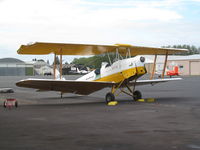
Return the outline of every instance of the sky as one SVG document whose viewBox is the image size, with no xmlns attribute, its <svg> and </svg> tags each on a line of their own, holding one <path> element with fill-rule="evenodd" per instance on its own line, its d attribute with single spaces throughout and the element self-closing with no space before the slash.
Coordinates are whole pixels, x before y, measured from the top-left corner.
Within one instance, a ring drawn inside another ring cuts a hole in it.
<svg viewBox="0 0 200 150">
<path fill-rule="evenodd" d="M 159 47 L 169 45 L 185 44 L 194 45 L 200 48 L 200 0 L 117 0 L 0 0 L 0 58 L 13 57 L 18 58 L 25 61 L 29 61 L 36 58 L 53 61 L 53 55 L 34 56 L 30 55 L 18 55 L 17 50 L 22 44 L 25 45 L 30 43 L 39 42 L 75 43 L 90 44 L 112 44 L 121 43 L 142 46 L 150 46 Z M 64 61 L 71 62 L 76 57 L 81 57 L 79 56 L 64 56 Z"/>
</svg>

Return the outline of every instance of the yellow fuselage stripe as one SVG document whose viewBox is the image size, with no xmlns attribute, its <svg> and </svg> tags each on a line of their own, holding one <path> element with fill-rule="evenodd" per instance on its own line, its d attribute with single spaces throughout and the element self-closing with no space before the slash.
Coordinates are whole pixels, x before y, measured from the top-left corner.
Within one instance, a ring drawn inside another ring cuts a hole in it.
<svg viewBox="0 0 200 150">
<path fill-rule="evenodd" d="M 120 83 L 118 82 L 125 80 L 123 79 L 127 79 L 135 75 L 140 75 L 140 76 L 146 73 L 145 68 L 146 67 L 134 67 L 136 68 L 132 68 L 125 70 L 124 70 L 120 72 L 116 73 L 100 78 L 94 81 L 100 81 L 109 82 L 113 82 Z"/>
</svg>

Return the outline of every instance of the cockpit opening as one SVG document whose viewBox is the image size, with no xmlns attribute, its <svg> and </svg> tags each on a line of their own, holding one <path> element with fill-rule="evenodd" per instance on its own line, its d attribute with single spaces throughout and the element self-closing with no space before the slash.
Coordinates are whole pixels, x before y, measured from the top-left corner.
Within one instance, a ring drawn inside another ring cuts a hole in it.
<svg viewBox="0 0 200 150">
<path fill-rule="evenodd" d="M 98 68 L 94 71 L 96 75 L 99 75 L 100 73 L 100 68 Z"/>
</svg>

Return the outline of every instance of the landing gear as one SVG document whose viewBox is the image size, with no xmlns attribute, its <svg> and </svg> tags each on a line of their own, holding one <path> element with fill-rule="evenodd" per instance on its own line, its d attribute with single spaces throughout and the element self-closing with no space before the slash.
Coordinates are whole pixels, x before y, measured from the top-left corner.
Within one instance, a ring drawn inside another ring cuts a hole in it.
<svg viewBox="0 0 200 150">
<path fill-rule="evenodd" d="M 133 94 L 133 98 L 136 102 L 137 100 L 142 98 L 142 95 L 140 91 L 134 91 Z"/>
<path fill-rule="evenodd" d="M 5 109 L 6 107 L 6 101 L 4 101 L 3 106 Z"/>
<path fill-rule="evenodd" d="M 138 101 L 137 100 L 142 98 L 142 95 L 140 91 L 135 90 L 136 81 L 135 79 L 135 84 L 133 84 L 133 89 L 130 88 L 128 84 L 129 83 L 124 82 L 124 80 L 122 81 L 117 85 L 114 85 L 112 88 L 111 92 L 107 93 L 105 99 L 107 104 L 108 103 L 112 101 L 115 101 L 115 98 L 114 93 L 117 97 L 120 93 L 124 93 L 132 97 L 133 97 L 134 101 Z M 120 92 L 116 94 L 116 92 L 119 88 Z M 124 90 L 124 87 L 128 88 L 127 89 L 127 91 Z"/>
<path fill-rule="evenodd" d="M 61 93 L 61 100 L 63 97 L 63 93 L 61 91 L 60 95 Z"/>
<path fill-rule="evenodd" d="M 108 94 L 107 92 L 105 99 L 107 104 L 108 103 L 112 101 L 115 101 L 115 97 L 113 93 L 109 92 Z"/>
<path fill-rule="evenodd" d="M 18 102 L 16 100 L 15 102 L 15 106 L 17 109 L 18 105 Z"/>
</svg>

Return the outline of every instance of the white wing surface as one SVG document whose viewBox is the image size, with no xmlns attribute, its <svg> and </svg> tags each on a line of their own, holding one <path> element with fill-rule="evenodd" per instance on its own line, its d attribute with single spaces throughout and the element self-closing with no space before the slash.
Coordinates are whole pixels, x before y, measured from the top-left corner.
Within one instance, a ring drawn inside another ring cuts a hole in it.
<svg viewBox="0 0 200 150">
<path fill-rule="evenodd" d="M 16 83 L 17 86 L 22 87 L 38 89 L 38 91 L 59 91 L 65 93 L 71 93 L 84 95 L 88 95 L 94 92 L 102 89 L 108 87 L 110 87 L 117 84 L 113 82 L 105 82 L 87 81 L 81 81 L 67 80 L 63 80 L 45 79 L 25 79 L 27 80 L 22 80 Z M 135 84 L 137 85 L 135 86 L 146 85 L 152 85 L 156 84 L 171 81 L 175 81 L 183 79 L 181 78 L 170 78 L 168 79 L 163 79 L 145 80 L 139 80 L 135 83 L 134 81 L 129 82 L 130 87 L 131 86 Z"/>
<path fill-rule="evenodd" d="M 63 80 L 45 79 L 25 79 L 27 80 L 22 80 L 16 83 L 17 86 L 22 87 L 38 89 L 40 91 L 60 91 L 64 93 L 71 93 L 84 95 L 88 95 L 96 91 L 103 89 L 103 88 L 112 86 L 112 85 L 116 83 L 110 82 L 104 82 L 86 81 L 81 81 L 67 80 Z"/>
<path fill-rule="evenodd" d="M 168 82 L 171 81 L 175 81 L 182 80 L 182 78 L 169 78 L 165 79 L 160 79 L 146 80 L 137 80 L 136 83 L 133 81 L 132 80 L 129 84 L 130 86 L 136 84 L 136 86 L 143 85 L 149 85 L 147 84 L 152 85 L 154 85 L 160 83 Z"/>
</svg>

